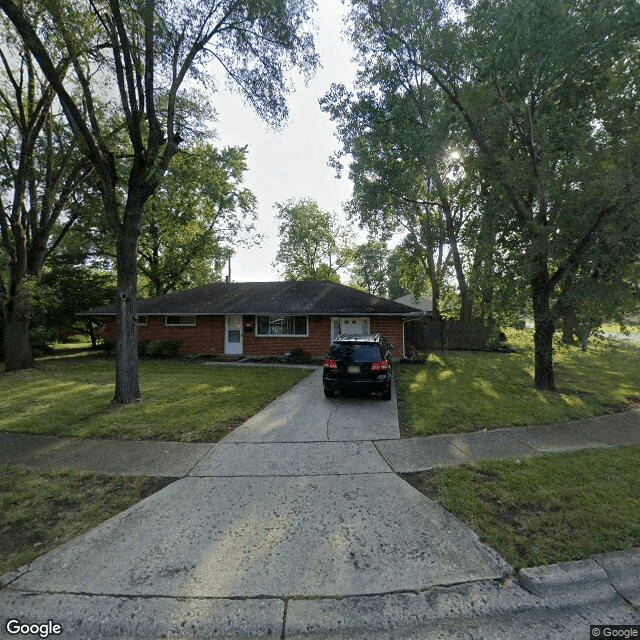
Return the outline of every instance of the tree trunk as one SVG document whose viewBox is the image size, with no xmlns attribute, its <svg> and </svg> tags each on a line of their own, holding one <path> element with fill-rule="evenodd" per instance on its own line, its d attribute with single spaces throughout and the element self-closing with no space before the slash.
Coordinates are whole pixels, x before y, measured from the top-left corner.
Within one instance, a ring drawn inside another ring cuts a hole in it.
<svg viewBox="0 0 640 640">
<path fill-rule="evenodd" d="M 5 371 L 9 372 L 32 368 L 35 366 L 35 360 L 33 356 L 29 340 L 30 312 L 29 305 L 27 301 L 18 297 L 11 297 L 5 305 L 4 312 L 4 349 Z"/>
<path fill-rule="evenodd" d="M 30 345 L 29 334 L 32 312 L 30 296 L 27 287 L 28 277 L 26 273 L 26 252 L 18 251 L 20 257 L 17 265 L 14 261 L 9 263 L 9 284 L 3 309 L 4 313 L 4 349 L 5 371 L 9 372 L 32 368 L 36 365 Z"/>
<path fill-rule="evenodd" d="M 479 236 L 475 247 L 469 281 L 469 287 L 480 299 L 480 307 L 476 315 L 493 323 L 492 307 L 494 295 L 493 271 L 494 253 L 497 233 L 494 227 L 494 217 L 485 213 L 482 218 Z"/>
<path fill-rule="evenodd" d="M 574 345 L 575 341 L 574 336 L 576 332 L 576 325 L 577 321 L 575 311 L 573 308 L 565 308 L 562 313 L 562 340 L 564 345 Z"/>
<path fill-rule="evenodd" d="M 577 329 L 577 334 L 579 338 L 582 352 L 588 352 L 588 340 L 591 333 L 591 328 L 590 324 L 585 322 L 578 324 Z"/>
<path fill-rule="evenodd" d="M 435 318 L 440 318 L 440 285 L 437 277 L 430 277 L 431 290 L 432 298 L 432 313 Z"/>
<path fill-rule="evenodd" d="M 154 295 L 161 295 L 165 294 L 163 279 L 160 274 L 160 252 L 159 227 L 156 221 L 153 219 L 149 226 L 150 234 L 152 245 L 152 252 L 150 257 L 148 273 L 146 274 L 149 279 Z"/>
<path fill-rule="evenodd" d="M 85 324 L 86 329 L 91 341 L 92 350 L 97 350 L 97 337 L 95 332 L 95 328 L 93 320 L 87 320 Z"/>
<path fill-rule="evenodd" d="M 465 322 L 471 321 L 473 317 L 473 301 L 470 297 L 466 289 L 464 294 L 460 290 L 461 304 L 460 317 L 460 321 Z"/>
<path fill-rule="evenodd" d="M 544 274 L 539 274 L 531 283 L 534 319 L 535 371 L 535 387 L 540 390 L 556 391 L 553 367 L 553 338 L 555 325 L 550 306 L 550 292 L 548 284 L 548 277 L 544 278 Z M 544 271 L 546 272 L 546 265 Z"/>
<path fill-rule="evenodd" d="M 454 224 L 453 215 L 449 202 L 445 195 L 445 187 L 438 175 L 435 179 L 442 205 L 442 211 L 444 215 L 446 234 L 453 259 L 461 304 L 460 317 L 460 321 L 464 322 L 472 320 L 473 312 L 473 301 L 469 293 L 467 282 L 458 246 L 457 230 Z"/>
<path fill-rule="evenodd" d="M 122 229 L 117 240 L 117 293 L 116 310 L 117 332 L 116 357 L 116 383 L 114 403 L 119 404 L 130 404 L 136 401 L 141 395 L 139 386 L 138 367 L 137 332 L 137 256 L 138 234 L 137 230 Z"/>
<path fill-rule="evenodd" d="M 432 255 L 427 250 L 426 258 L 421 259 L 422 266 L 426 269 L 431 287 L 432 307 L 432 312 L 435 318 L 440 318 L 440 294 L 441 296 L 440 282 L 438 276 L 438 272 Z"/>
</svg>

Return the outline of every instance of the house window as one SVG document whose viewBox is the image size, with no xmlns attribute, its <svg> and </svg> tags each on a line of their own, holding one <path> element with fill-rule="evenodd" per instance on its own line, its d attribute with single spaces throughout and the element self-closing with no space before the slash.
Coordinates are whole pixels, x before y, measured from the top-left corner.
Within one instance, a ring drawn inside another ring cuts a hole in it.
<svg viewBox="0 0 640 640">
<path fill-rule="evenodd" d="M 256 336 L 308 336 L 308 320 L 307 316 L 257 316 L 256 327 Z"/>
<path fill-rule="evenodd" d="M 140 326 L 147 326 L 148 322 L 148 320 L 147 315 L 138 315 L 137 318 L 137 325 Z"/>
<path fill-rule="evenodd" d="M 167 315 L 165 318 L 165 326 L 196 326 L 196 315 L 179 315 L 171 316 Z"/>
</svg>

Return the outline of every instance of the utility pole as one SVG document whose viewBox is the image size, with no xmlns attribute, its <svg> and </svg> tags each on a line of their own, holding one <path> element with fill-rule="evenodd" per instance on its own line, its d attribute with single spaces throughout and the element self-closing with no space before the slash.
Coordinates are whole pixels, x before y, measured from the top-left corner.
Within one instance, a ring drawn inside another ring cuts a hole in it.
<svg viewBox="0 0 640 640">
<path fill-rule="evenodd" d="M 228 257 L 228 274 L 225 279 L 225 281 L 227 284 L 231 283 L 231 262 L 232 250 L 228 249 L 227 253 Z"/>
</svg>

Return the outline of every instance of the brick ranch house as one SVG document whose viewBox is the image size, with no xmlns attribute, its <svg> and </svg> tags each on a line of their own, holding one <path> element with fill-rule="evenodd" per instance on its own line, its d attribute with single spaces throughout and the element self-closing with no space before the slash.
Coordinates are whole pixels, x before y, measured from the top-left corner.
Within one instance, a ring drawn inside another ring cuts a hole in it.
<svg viewBox="0 0 640 640">
<path fill-rule="evenodd" d="M 280 355 L 295 349 L 303 349 L 316 356 L 325 355 L 333 339 L 342 333 L 382 333 L 396 346 L 394 357 L 401 358 L 404 353 L 404 322 L 421 316 L 423 312 L 418 309 L 328 281 L 289 281 L 285 282 L 214 283 L 184 291 L 138 301 L 138 340 L 180 339 L 181 343 L 180 354 L 257 356 Z M 100 317 L 104 322 L 103 338 L 116 340 L 115 305 L 88 310 L 78 315 Z"/>
</svg>

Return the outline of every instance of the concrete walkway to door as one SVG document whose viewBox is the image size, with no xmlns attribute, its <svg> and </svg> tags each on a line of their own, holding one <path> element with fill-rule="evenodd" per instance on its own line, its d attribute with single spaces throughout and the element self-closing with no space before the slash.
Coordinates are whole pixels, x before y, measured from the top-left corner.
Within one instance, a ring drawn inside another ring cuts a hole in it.
<svg viewBox="0 0 640 640">
<path fill-rule="evenodd" d="M 640 559 L 607 557 L 575 570 L 543 575 L 527 573 L 523 582 L 497 553 L 482 543 L 472 530 L 400 479 L 379 452 L 380 443 L 399 441 L 396 403 L 364 398 L 324 398 L 318 371 L 207 451 L 184 478 L 2 580 L 0 611 L 24 622 L 51 620 L 62 625 L 64 638 L 227 638 L 332 638 L 540 637 L 545 619 L 553 621 L 553 637 L 584 637 L 585 622 L 640 623 L 640 616 L 629 603 L 635 601 L 633 576 Z M 627 567 L 632 567 L 631 578 L 624 583 Z"/>
</svg>

